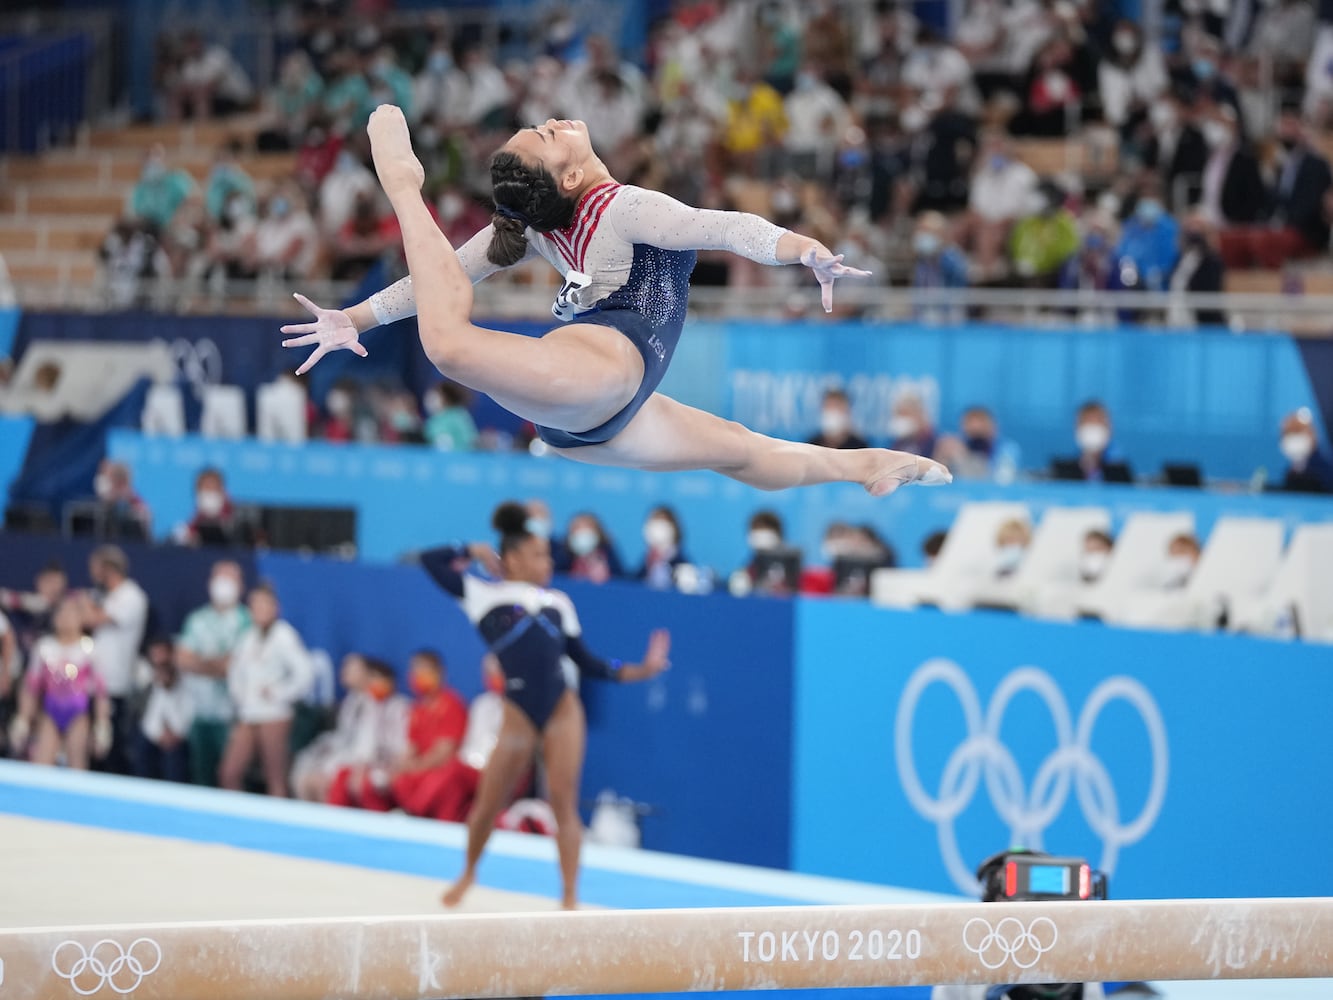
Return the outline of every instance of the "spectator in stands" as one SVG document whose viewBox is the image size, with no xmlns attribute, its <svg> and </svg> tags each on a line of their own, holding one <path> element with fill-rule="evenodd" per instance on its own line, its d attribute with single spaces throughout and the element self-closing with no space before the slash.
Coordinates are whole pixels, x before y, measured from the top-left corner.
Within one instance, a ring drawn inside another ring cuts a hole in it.
<svg viewBox="0 0 1333 1000">
<path fill-rule="evenodd" d="M 110 307 L 127 308 L 141 305 L 148 280 L 169 272 L 169 260 L 161 247 L 156 226 L 132 217 L 128 217 L 118 221 L 104 239 L 97 253 L 102 266 L 102 278 Z"/>
<path fill-rule="evenodd" d="M 106 545 L 93 550 L 87 569 L 96 592 L 79 594 L 76 599 L 84 627 L 93 633 L 93 662 L 104 683 L 110 701 L 111 739 L 102 761 L 102 768 L 113 773 L 126 774 L 130 769 L 130 751 L 134 741 L 133 697 L 135 693 L 135 669 L 148 620 L 149 600 L 143 589 L 129 577 L 129 559 L 119 547 Z"/>
<path fill-rule="evenodd" d="M 21 760 L 27 747 L 27 756 L 33 763 L 53 765 L 63 753 L 67 767 L 86 771 L 92 758 L 104 758 L 111 748 L 113 735 L 112 710 L 104 677 L 97 667 L 94 643 L 83 634 L 81 598 L 67 595 L 56 607 L 53 618 L 53 632 L 38 639 L 19 693 L 18 710 L 9 727 L 9 743 Z"/>
<path fill-rule="evenodd" d="M 1031 198 L 1030 213 L 1013 228 L 1010 240 L 1010 253 L 1015 272 L 1028 284 L 1041 286 L 1057 283 L 1061 267 L 1076 253 L 1079 246 L 1078 220 L 1064 207 L 1065 193 L 1058 185 L 1047 181 Z"/>
<path fill-rule="evenodd" d="M 868 594 L 870 573 L 879 568 L 893 568 L 897 563 L 895 551 L 870 524 L 834 524 L 826 531 L 823 552 L 833 572 L 833 593 L 845 596 L 864 596 Z"/>
<path fill-rule="evenodd" d="M 385 401 L 380 440 L 384 443 L 395 444 L 424 444 L 426 441 L 417 400 L 414 394 L 408 390 L 400 387 L 387 394 Z"/>
<path fill-rule="evenodd" d="M 209 272 L 216 281 L 253 278 L 255 273 L 256 243 L 258 221 L 254 204 L 234 192 L 225 203 L 219 220 L 209 233 L 206 252 Z"/>
<path fill-rule="evenodd" d="M 1211 34 L 1196 33 L 1189 45 L 1191 59 L 1186 76 L 1188 84 L 1197 101 L 1229 106 L 1236 112 L 1238 120 L 1242 120 L 1239 97 L 1221 41 Z"/>
<path fill-rule="evenodd" d="M 1120 288 L 1120 277 L 1114 261 L 1113 249 L 1117 241 L 1117 229 L 1113 215 L 1098 208 L 1088 213 L 1082 223 L 1083 233 L 1078 251 L 1065 264 L 1060 271 L 1059 288 L 1069 290 L 1106 291 Z"/>
<path fill-rule="evenodd" d="M 407 746 L 409 703 L 397 690 L 397 681 L 392 667 L 380 660 L 350 652 L 343 660 L 340 679 L 346 694 L 339 708 L 335 728 L 321 735 L 297 755 L 292 771 L 292 788 L 297 798 L 341 805 L 355 805 L 354 792 L 364 787 L 372 770 L 389 768 L 405 754 Z"/>
<path fill-rule="evenodd" d="M 59 561 L 53 561 L 40 568 L 34 577 L 34 591 L 24 592 L 0 587 L 0 607 L 8 613 L 17 641 L 20 661 L 28 655 L 39 638 L 53 630 L 53 613 L 68 591 L 68 577 Z M 21 664 L 16 664 L 15 675 L 21 670 Z"/>
<path fill-rule="evenodd" d="M 343 147 L 338 154 L 333 167 L 320 186 L 319 195 L 319 222 L 321 231 L 328 237 L 335 236 L 352 217 L 359 197 L 366 196 L 377 197 L 379 189 L 374 175 L 365 167 L 359 144 L 355 147 Z"/>
<path fill-rule="evenodd" d="M 1169 290 L 1179 293 L 1221 293 L 1224 288 L 1225 266 L 1215 246 L 1214 233 L 1203 212 L 1196 210 L 1186 217 L 1181 230 L 1180 256 L 1168 282 Z M 1168 311 L 1168 323 L 1178 326 L 1209 325 L 1226 325 L 1226 314 L 1219 309 L 1189 310 L 1174 302 Z"/>
<path fill-rule="evenodd" d="M 207 271 L 209 264 L 207 250 L 213 227 L 206 210 L 203 197 L 197 194 L 188 198 L 176 212 L 170 224 L 162 235 L 162 250 L 168 264 L 167 273 L 173 277 L 193 280 L 199 278 Z"/>
<path fill-rule="evenodd" d="M 475 449 L 478 432 L 475 422 L 468 408 L 469 394 L 466 388 L 448 379 L 427 390 L 423 398 L 423 407 L 427 417 L 423 430 L 426 442 L 436 449 L 446 451 L 467 451 Z"/>
<path fill-rule="evenodd" d="M 435 203 L 440 228 L 452 245 L 461 245 L 489 223 L 489 217 L 478 201 L 456 185 L 446 183 L 441 189 Z"/>
<path fill-rule="evenodd" d="M 1199 124 L 1191 94 L 1187 99 L 1173 91 L 1163 95 L 1150 107 L 1147 122 L 1140 126 L 1138 143 L 1145 166 L 1157 172 L 1162 181 L 1162 189 L 1169 193 L 1174 208 L 1178 211 L 1201 195 L 1199 185 L 1208 157 L 1208 146 Z"/>
<path fill-rule="evenodd" d="M 538 497 L 531 497 L 522 504 L 528 515 L 525 529 L 528 533 L 547 540 L 553 561 L 563 562 L 568 558 L 565 542 L 555 534 L 555 522 L 549 505 L 545 500 Z"/>
<path fill-rule="evenodd" d="M 845 390 L 838 388 L 828 388 L 824 393 L 821 404 L 819 432 L 809 440 L 810 444 L 839 449 L 855 449 L 868 447 L 866 440 L 857 433 L 850 400 Z"/>
<path fill-rule="evenodd" d="M 168 97 L 172 118 L 179 119 L 190 115 L 197 119 L 229 116 L 250 107 L 254 98 L 253 85 L 244 70 L 225 46 L 216 43 L 206 44 L 200 32 L 192 31 L 184 37 L 182 44 L 182 62 Z"/>
<path fill-rule="evenodd" d="M 398 242 L 398 227 L 394 216 L 382 210 L 379 197 L 369 190 L 356 194 L 350 217 L 338 232 L 332 248 L 332 276 L 334 280 L 360 280 L 366 272 L 389 248 Z"/>
<path fill-rule="evenodd" d="M 1146 119 L 1148 109 L 1167 89 L 1169 82 L 1159 46 L 1146 40 L 1141 27 L 1133 20 L 1123 19 L 1115 24 L 1111 37 L 1111 53 L 1098 66 L 1098 85 L 1105 119 L 1122 131 Z"/>
<path fill-rule="evenodd" d="M 1090 585 L 1100 580 L 1104 573 L 1113 550 L 1114 541 L 1110 533 L 1097 529 L 1086 533 L 1082 541 L 1081 550 L 1078 561 L 1078 576 L 1081 584 Z"/>
<path fill-rule="evenodd" d="M 407 746 L 404 753 L 389 765 L 365 769 L 360 789 L 353 786 L 354 775 L 345 781 L 335 782 L 329 799 L 336 804 L 353 804 L 336 801 L 338 792 L 347 788 L 356 805 L 376 811 L 387 811 L 396 806 L 412 816 L 434 816 L 438 798 L 444 793 L 450 773 L 449 766 L 464 737 L 468 714 L 466 705 L 457 692 L 447 686 L 443 661 L 434 650 L 420 650 L 411 657 L 408 673 L 408 683 L 414 697 L 407 724 Z"/>
<path fill-rule="evenodd" d="M 504 108 L 509 104 L 511 95 L 508 83 L 489 50 L 481 43 L 470 43 L 460 53 L 457 68 L 450 80 L 451 98 L 457 102 L 449 119 L 450 124 L 491 128 L 503 127 Z"/>
<path fill-rule="evenodd" d="M 667 506 L 658 506 L 651 509 L 643 527 L 643 538 L 647 547 L 644 559 L 636 577 L 654 589 L 671 589 L 674 584 L 676 568 L 691 562 L 683 550 L 683 534 L 679 520 L 673 509 Z"/>
<path fill-rule="evenodd" d="M 1173 537 L 1168 545 L 1161 581 L 1164 590 L 1181 590 L 1188 584 L 1201 555 L 1201 546 L 1197 537 L 1189 533 L 1182 533 Z"/>
<path fill-rule="evenodd" d="M 1000 579 L 1009 577 L 1016 573 L 1031 542 L 1031 529 L 1026 521 L 1019 519 L 1010 519 L 1005 521 L 998 527 L 994 541 L 995 547 L 993 564 L 995 578 Z"/>
<path fill-rule="evenodd" d="M 224 789 L 241 790 L 256 753 L 261 760 L 267 793 L 277 797 L 288 796 L 289 742 L 295 705 L 307 692 L 313 678 L 313 664 L 298 632 L 288 623 L 280 619 L 277 595 L 266 583 L 252 587 L 248 600 L 251 625 L 238 642 L 228 669 L 228 686 L 236 708 L 236 716 L 220 766 L 220 784 Z"/>
<path fill-rule="evenodd" d="M 890 447 L 895 450 L 905 451 L 925 457 L 932 457 L 937 445 L 936 430 L 920 395 L 914 391 L 902 391 L 895 399 L 888 429 L 892 440 Z"/>
<path fill-rule="evenodd" d="M 1283 481 L 1283 489 L 1294 492 L 1333 493 L 1333 461 L 1327 453 L 1320 449 L 1313 415 L 1309 409 L 1302 408 L 1284 417 L 1281 427 L 1280 449 L 1288 464 Z"/>
<path fill-rule="evenodd" d="M 782 95 L 761 79 L 754 69 L 742 63 L 737 69 L 733 95 L 729 101 L 726 121 L 721 133 L 721 146 L 727 157 L 729 171 L 754 177 L 771 178 L 777 171 L 779 152 L 788 128 Z"/>
<path fill-rule="evenodd" d="M 315 424 L 315 435 L 327 441 L 343 443 L 352 441 L 356 433 L 356 411 L 359 388 L 355 382 L 344 379 L 334 384 L 325 396 L 322 419 Z"/>
<path fill-rule="evenodd" d="M 161 144 L 155 144 L 145 158 L 140 178 L 130 191 L 127 202 L 127 212 L 131 218 L 150 224 L 160 230 L 168 225 L 176 211 L 189 195 L 195 192 L 196 186 L 190 175 L 183 169 L 169 167 L 165 149 Z"/>
<path fill-rule="evenodd" d="M 232 657 L 241 639 L 251 626 L 249 611 L 241 601 L 244 585 L 243 573 L 239 564 L 229 559 L 213 563 L 208 584 L 208 603 L 192 611 L 186 618 L 175 649 L 176 664 L 183 673 L 180 686 L 192 706 L 191 722 L 186 734 L 191 781 L 198 785 L 217 786 L 220 766 L 234 716 L 234 710 L 227 676 Z"/>
<path fill-rule="evenodd" d="M 915 44 L 908 53 L 901 69 L 901 84 L 912 91 L 923 94 L 965 93 L 972 88 L 972 69 L 966 57 L 938 34 L 931 25 L 923 24 L 917 30 Z"/>
<path fill-rule="evenodd" d="M 256 139 L 256 148 L 261 151 L 285 151 L 296 148 L 300 143 L 313 117 L 320 113 L 325 84 L 305 50 L 298 49 L 289 53 L 283 58 L 277 83 L 265 94 L 262 124 Z"/>
<path fill-rule="evenodd" d="M 1028 71 L 1022 90 L 1024 109 L 1014 119 L 1011 126 L 1015 135 L 1055 137 L 1067 135 L 1078 123 L 1084 94 L 1076 77 L 1075 49 L 1066 35 L 1059 33 L 1050 38 L 1039 50 Z"/>
<path fill-rule="evenodd" d="M 387 103 L 397 105 L 409 119 L 414 118 L 414 90 L 412 77 L 398 64 L 397 54 L 392 46 L 387 44 L 379 47 L 373 54 L 368 69 L 370 89 L 370 99 L 372 106 Z"/>
<path fill-rule="evenodd" d="M 205 205 L 210 219 L 219 222 L 235 197 L 252 210 L 257 202 L 254 181 L 239 163 L 241 148 L 240 141 L 233 140 L 218 150 L 205 190 Z"/>
<path fill-rule="evenodd" d="M 447 38 L 437 37 L 432 43 L 420 69 L 413 81 L 413 93 L 412 106 L 418 117 L 440 113 L 454 106 L 450 86 L 450 79 L 454 69 L 453 55 Z M 552 115 L 527 120 L 544 121 Z"/>
<path fill-rule="evenodd" d="M 173 655 L 172 642 L 165 636 L 149 640 L 146 649 L 147 659 L 152 668 L 153 678 L 140 724 L 134 757 L 135 774 L 140 777 L 182 782 L 189 780 L 188 737 L 192 721 L 193 707 L 189 692 L 181 681 Z"/>
<path fill-rule="evenodd" d="M 968 205 L 969 180 L 976 153 L 976 124 L 974 119 L 957 108 L 954 93 L 946 92 L 941 95 L 926 95 L 903 109 L 900 123 L 910 139 L 905 190 L 911 196 L 912 212 L 935 210 L 949 214 Z"/>
<path fill-rule="evenodd" d="M 784 100 L 784 112 L 788 127 L 784 140 L 787 170 L 805 180 L 828 180 L 833 174 L 833 160 L 838 139 L 851 123 L 851 114 L 844 99 L 818 75 L 812 66 L 804 65 L 796 75 L 794 87 Z"/>
<path fill-rule="evenodd" d="M 1234 110 L 1227 105 L 1215 105 L 1201 123 L 1204 136 L 1210 152 L 1203 172 L 1201 206 L 1205 220 L 1213 226 L 1220 227 L 1252 225 L 1262 220 L 1269 200 L 1269 193 L 1261 177 L 1258 160 L 1240 132 Z"/>
<path fill-rule="evenodd" d="M 997 277 L 1001 270 L 1004 246 L 1016 221 L 1028 213 L 1038 186 L 1038 178 L 1031 168 L 1014 156 L 1008 136 L 1002 129 L 991 127 L 982 134 L 980 154 L 972 178 L 965 224 L 978 280 L 985 281 Z"/>
<path fill-rule="evenodd" d="M 623 564 L 612 540 L 599 518 L 591 512 L 580 512 L 570 519 L 560 555 L 555 561 L 555 572 L 599 584 L 625 575 Z"/>
<path fill-rule="evenodd" d="M 341 136 L 332 131 L 331 124 L 322 108 L 313 112 L 297 144 L 297 153 L 295 177 L 304 189 L 319 191 L 319 202 L 322 210 L 324 196 L 322 190 L 324 183 L 337 164 L 345 144 Z"/>
<path fill-rule="evenodd" d="M 1128 471 L 1118 449 L 1112 441 L 1112 426 L 1110 413 L 1100 401 L 1092 400 L 1081 405 L 1077 411 L 1074 437 L 1079 453 L 1077 459 L 1055 462 L 1057 478 L 1072 478 L 1090 481 L 1101 481 L 1106 478 L 1109 465 L 1117 467 L 1114 471 L 1118 478 L 1127 478 Z"/>
<path fill-rule="evenodd" d="M 1306 128 L 1295 107 L 1285 105 L 1279 118 L 1277 138 L 1284 152 L 1275 185 L 1272 214 L 1268 224 L 1228 229 L 1222 233 L 1221 254 L 1228 267 L 1242 268 L 1255 265 L 1277 270 L 1288 260 L 1326 251 L 1329 245 L 1330 225 L 1324 209 L 1324 199 L 1333 184 L 1329 163 L 1310 143 Z"/>
<path fill-rule="evenodd" d="M 325 63 L 327 85 L 324 91 L 322 111 L 328 117 L 330 131 L 338 135 L 348 135 L 360 132 L 368 119 L 371 110 L 370 87 L 363 70 L 361 57 L 352 49 L 342 49 L 331 54 Z"/>
<path fill-rule="evenodd" d="M 195 513 L 183 530 L 183 542 L 193 545 L 230 545 L 251 543 L 248 526 L 239 516 L 238 510 L 227 493 L 224 476 L 219 469 L 208 467 L 199 472 L 195 481 Z"/>
<path fill-rule="evenodd" d="M 260 275 L 279 280 L 306 278 L 311 275 L 319 254 L 319 232 L 307 207 L 304 193 L 294 184 L 284 184 L 267 200 L 256 228 L 254 241 L 256 270 Z"/>
<path fill-rule="evenodd" d="M 912 286 L 916 288 L 939 288 L 946 289 L 968 287 L 969 262 L 957 244 L 950 236 L 947 220 L 939 212 L 924 212 L 918 218 L 912 242 L 913 257 Z M 956 310 L 946 310 L 939 307 L 922 306 L 920 310 L 931 316 L 959 317 Z"/>
<path fill-rule="evenodd" d="M 126 534 L 145 539 L 151 538 L 151 513 L 147 505 L 134 489 L 129 465 L 105 457 L 100 463 L 93 482 L 94 496 L 103 509 L 104 521 L 115 523 L 111 530 L 118 534 Z"/>
<path fill-rule="evenodd" d="M 1139 195 L 1132 216 L 1123 224 L 1120 240 L 1115 249 L 1116 266 L 1121 285 L 1126 289 L 1156 291 L 1165 289 L 1179 257 L 1180 228 L 1175 218 L 1167 213 L 1160 192 L 1160 184 L 1155 175 L 1147 174 L 1141 179 Z"/>
<path fill-rule="evenodd" d="M 1270 64 L 1274 82 L 1284 91 L 1299 91 L 1305 82 L 1306 66 L 1310 59 L 1318 28 L 1314 5 L 1307 0 L 1279 0 L 1261 6 L 1255 19 L 1248 46 L 1248 54 Z"/>
<path fill-rule="evenodd" d="M 956 477 L 1009 483 L 1013 482 L 1020 467 L 1020 451 L 1014 442 L 1001 439 L 995 417 L 987 407 L 975 405 L 965 410 L 962 415 L 959 435 L 941 436 L 936 451 L 936 459 L 945 463 Z"/>
</svg>

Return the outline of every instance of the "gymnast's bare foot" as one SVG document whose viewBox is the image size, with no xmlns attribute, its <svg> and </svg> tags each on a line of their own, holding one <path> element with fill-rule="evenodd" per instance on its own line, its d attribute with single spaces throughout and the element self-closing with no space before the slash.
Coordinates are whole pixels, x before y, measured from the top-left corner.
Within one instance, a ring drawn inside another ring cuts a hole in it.
<svg viewBox="0 0 1333 1000">
<path fill-rule="evenodd" d="M 568 911 L 578 910 L 578 903 L 576 897 L 569 895 L 563 897 L 561 905 L 561 909 Z"/>
<path fill-rule="evenodd" d="M 945 466 L 932 460 L 908 453 L 881 449 L 866 449 L 867 453 L 872 457 L 873 470 L 864 483 L 865 488 L 872 496 L 881 497 L 890 494 L 900 486 L 915 483 L 926 486 L 943 485 L 952 482 L 952 475 Z"/>
<path fill-rule="evenodd" d="M 470 873 L 465 873 L 442 895 L 442 902 L 445 907 L 452 908 L 458 906 L 475 881 L 475 876 Z"/>
</svg>

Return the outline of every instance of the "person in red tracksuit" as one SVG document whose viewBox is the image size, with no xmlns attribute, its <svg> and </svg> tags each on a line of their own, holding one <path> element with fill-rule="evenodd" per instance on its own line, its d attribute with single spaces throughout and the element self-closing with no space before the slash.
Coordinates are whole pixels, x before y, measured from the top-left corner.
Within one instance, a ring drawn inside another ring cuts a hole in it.
<svg viewBox="0 0 1333 1000">
<path fill-rule="evenodd" d="M 408 717 L 408 752 L 389 768 L 371 769 L 355 797 L 364 808 L 383 812 L 397 807 L 412 815 L 431 816 L 435 814 L 435 803 L 450 783 L 450 765 L 464 736 L 468 713 L 464 701 L 454 690 L 446 686 L 444 663 L 437 652 L 422 649 L 412 656 L 409 667 L 408 685 L 416 699 Z"/>
</svg>

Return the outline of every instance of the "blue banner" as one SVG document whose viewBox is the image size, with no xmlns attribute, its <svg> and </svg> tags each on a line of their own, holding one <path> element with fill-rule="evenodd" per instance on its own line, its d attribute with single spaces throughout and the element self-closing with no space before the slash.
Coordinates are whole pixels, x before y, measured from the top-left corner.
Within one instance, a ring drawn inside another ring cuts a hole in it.
<svg viewBox="0 0 1333 1000">
<path fill-rule="evenodd" d="M 501 500 L 541 497 L 551 505 L 559 530 L 578 510 L 596 511 L 611 532 L 628 567 L 638 567 L 643 557 L 642 523 L 650 508 L 662 502 L 675 507 L 685 529 L 685 550 L 692 559 L 725 574 L 747 562 L 746 523 L 762 507 L 777 511 L 785 521 L 789 539 L 817 563 L 823 532 L 832 520 L 871 524 L 896 547 L 901 564 L 918 565 L 920 542 L 931 532 L 949 527 L 962 504 L 982 499 L 1027 502 L 1037 516 L 1049 506 L 1101 505 L 1109 508 L 1116 530 L 1127 515 L 1140 510 L 1192 510 L 1202 538 L 1220 515 L 1279 517 L 1289 524 L 1333 519 L 1333 498 L 1274 494 L 1224 494 L 1185 489 L 1083 484 L 1015 484 L 1009 487 L 960 481 L 946 488 L 906 488 L 880 500 L 851 485 L 810 487 L 767 494 L 712 473 L 652 473 L 587 466 L 561 458 L 535 459 L 524 454 L 440 453 L 413 447 L 332 445 L 315 442 L 300 447 L 265 443 L 149 438 L 133 432 L 112 432 L 109 454 L 130 464 L 137 488 L 153 510 L 155 529 L 164 537 L 193 514 L 193 475 L 207 464 L 224 469 L 233 498 L 258 503 L 355 506 L 360 558 L 383 561 L 397 559 L 402 553 L 453 539 L 489 537 L 491 511 Z"/>
<path fill-rule="evenodd" d="M 0 415 L 0 497 L 8 496 L 9 487 L 22 468 L 36 422 L 31 417 L 21 416 Z"/>
<path fill-rule="evenodd" d="M 1115 897 L 1333 895 L 1333 877 L 1325 861 L 1333 835 L 1333 730 L 1327 718 L 1333 699 L 1333 652 L 1327 646 L 1279 644 L 1242 638 L 1150 634 L 1090 625 L 1049 625 L 989 614 L 896 613 L 862 606 L 805 601 L 797 610 L 794 721 L 793 867 L 800 871 L 943 891 L 968 891 L 972 870 L 987 855 L 1015 844 L 1085 857 L 1108 872 Z"/>
</svg>

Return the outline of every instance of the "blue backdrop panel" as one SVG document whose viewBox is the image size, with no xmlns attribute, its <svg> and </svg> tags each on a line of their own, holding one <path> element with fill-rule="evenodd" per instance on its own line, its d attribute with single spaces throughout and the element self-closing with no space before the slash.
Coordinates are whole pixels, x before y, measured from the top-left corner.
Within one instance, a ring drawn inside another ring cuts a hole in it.
<svg viewBox="0 0 1333 1000">
<path fill-rule="evenodd" d="M 7 309 L 0 309 L 0 360 L 13 355 L 14 342 L 21 316 L 21 311 L 15 307 Z"/>
<path fill-rule="evenodd" d="M 6 496 L 11 483 L 19 474 L 24 462 L 35 425 L 34 419 L 25 416 L 0 415 L 0 497 Z"/>
<path fill-rule="evenodd" d="M 986 614 L 897 613 L 851 604 L 806 601 L 798 605 L 794 734 L 793 863 L 797 870 L 944 891 L 963 891 L 967 874 L 985 855 L 1015 843 L 1086 856 L 1111 871 L 1111 894 L 1121 897 L 1319 895 L 1333 893 L 1333 876 L 1324 862 L 1333 834 L 1333 730 L 1326 719 L 1333 692 L 1333 655 L 1327 646 L 1278 644 L 1242 638 L 1151 634 L 1085 625 L 1051 625 Z"/>
<path fill-rule="evenodd" d="M 791 651 L 792 610 L 789 602 L 657 594 L 629 584 L 596 586 L 569 581 L 567 589 L 577 608 L 589 646 L 604 655 L 637 661 L 653 628 L 666 626 L 673 634 L 672 671 L 658 681 L 624 687 L 591 681 L 582 685 L 589 716 L 589 744 L 582 791 L 587 800 L 606 788 L 653 806 L 657 813 L 644 823 L 646 848 L 746 863 L 786 867 L 789 857 Z M 308 640 L 338 658 L 351 649 L 376 654 L 402 670 L 411 651 L 428 645 L 443 652 L 450 666 L 450 682 L 469 698 L 480 690 L 481 642 L 455 602 L 416 567 L 376 567 L 267 554 L 259 559 L 259 572 L 275 582 L 285 616 Z"/>
<path fill-rule="evenodd" d="M 954 429 L 965 407 L 979 403 L 994 409 L 1005 435 L 1020 444 L 1027 467 L 1045 468 L 1051 456 L 1073 452 L 1073 418 L 1076 407 L 1088 398 L 1101 398 L 1114 414 L 1116 438 L 1137 471 L 1156 472 L 1165 461 L 1196 461 L 1212 476 L 1248 478 L 1259 465 L 1272 470 L 1284 467 L 1277 449 L 1278 422 L 1291 408 L 1314 404 L 1314 392 L 1297 344 L 1290 336 L 1235 336 L 1221 331 L 1177 333 L 1126 329 L 1091 331 L 984 326 L 935 327 L 912 324 L 820 324 L 735 322 L 690 324 L 662 390 L 693 405 L 732 417 L 761 431 L 785 437 L 808 437 L 817 427 L 820 393 L 830 383 L 848 387 L 860 426 L 878 441 L 886 438 L 894 398 L 905 389 L 916 389 L 940 418 L 940 427 Z"/>
<path fill-rule="evenodd" d="M 946 488 L 906 488 L 884 499 L 871 498 L 859 487 L 841 484 L 766 494 L 712 473 L 663 474 L 592 467 L 563 459 L 536 459 L 520 454 L 445 454 L 412 447 L 310 444 L 301 448 L 252 442 L 206 441 L 193 436 L 174 442 L 121 431 L 111 433 L 109 452 L 132 466 L 136 485 L 153 510 L 156 529 L 162 536 L 191 516 L 194 473 L 207 464 L 224 468 L 233 497 L 252 502 L 355 506 L 361 558 L 392 561 L 402 553 L 452 539 L 490 537 L 490 513 L 501 499 L 540 496 L 548 501 L 561 529 L 574 512 L 590 509 L 599 514 L 619 544 L 628 567 L 638 567 L 644 553 L 640 527 L 650 507 L 662 502 L 675 507 L 685 527 L 685 549 L 692 558 L 726 574 L 746 561 L 745 526 L 752 512 L 765 507 L 781 513 L 790 539 L 816 561 L 824 529 L 833 520 L 871 523 L 895 545 L 903 564 L 918 565 L 920 542 L 931 531 L 948 527 L 963 502 L 998 499 L 1027 502 L 1037 515 L 1048 506 L 1104 505 L 1111 509 L 1116 528 L 1134 510 L 1192 510 L 1204 535 L 1220 515 L 1280 517 L 1289 524 L 1333 519 L 1333 498 L 1278 495 L 1225 495 L 1195 490 L 1078 484 L 1019 484 L 1008 487 L 958 482 Z"/>
</svg>

